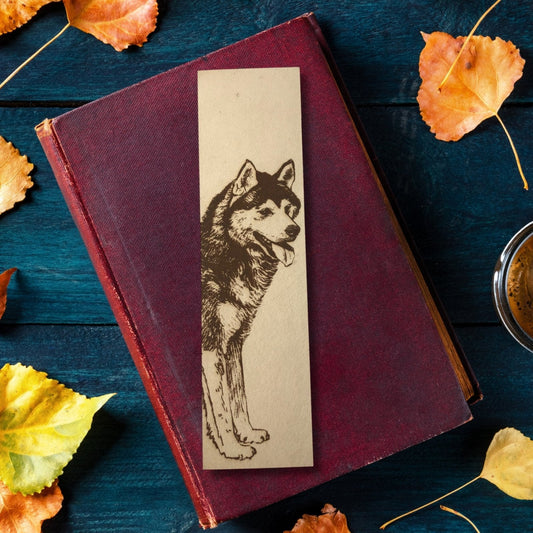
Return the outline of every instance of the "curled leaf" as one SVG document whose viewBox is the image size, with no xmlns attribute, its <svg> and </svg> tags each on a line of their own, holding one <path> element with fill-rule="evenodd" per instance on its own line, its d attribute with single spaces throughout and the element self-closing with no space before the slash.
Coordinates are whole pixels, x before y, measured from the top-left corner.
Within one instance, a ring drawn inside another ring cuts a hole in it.
<svg viewBox="0 0 533 533">
<path fill-rule="evenodd" d="M 345 515 L 336 509 L 330 504 L 326 504 L 322 510 L 322 515 L 317 516 L 304 514 L 297 522 L 291 531 L 286 531 L 283 533 L 350 533 L 347 524 L 347 520 Z"/>
<path fill-rule="evenodd" d="M 503 102 L 511 93 L 517 80 L 521 78 L 525 62 L 521 57 L 519 51 L 512 42 L 497 38 L 493 40 L 489 37 L 473 36 L 461 56 L 444 85 L 439 89 L 441 82 L 459 53 L 466 37 L 454 37 L 442 32 L 434 32 L 430 34 L 422 34 L 426 44 L 420 55 L 419 69 L 422 81 L 417 98 L 422 116 L 425 121 L 439 140 L 450 141 L 458 140 L 484 120 L 497 114 Z"/>
<path fill-rule="evenodd" d="M 155 29 L 158 12 L 157 0 L 63 0 L 70 25 L 94 36 L 101 41 L 114 47 L 117 51 L 121 51 L 131 45 L 142 46 L 147 40 L 148 35 Z"/>
<path fill-rule="evenodd" d="M 15 148 L 11 142 L 7 142 L 4 138 L 0 137 L 0 214 L 12 208 L 16 202 L 22 201 L 25 198 L 26 190 L 32 187 L 33 183 L 29 175 L 34 165 L 28 162 L 27 156 L 22 156 L 17 148 Z"/>
<path fill-rule="evenodd" d="M 0 274 L 0 317 L 1 319 L 6 309 L 7 299 L 7 288 L 11 278 L 12 274 L 18 269 L 12 268 L 5 271 Z"/>
<path fill-rule="evenodd" d="M 47 4 L 60 1 L 61 0 L 2 0 L 0 7 L 0 35 L 13 31 L 27 22 L 35 15 L 40 8 Z"/>
<path fill-rule="evenodd" d="M 30 496 L 26 496 L 12 493 L 6 485 L 0 482 L 0 530 L 3 533 L 40 533 L 43 521 L 56 515 L 62 507 L 63 496 L 59 487 L 56 481 L 51 487 L 43 489 L 41 492 Z"/>
<path fill-rule="evenodd" d="M 514 428 L 506 428 L 496 433 L 487 451 L 485 462 L 480 476 L 495 485 L 501 490 L 513 498 L 531 500 L 533 499 L 533 441 Z"/>
<path fill-rule="evenodd" d="M 445 141 L 457 141 L 464 135 L 477 127 L 481 122 L 490 117 L 496 117 L 503 129 L 511 146 L 525 190 L 528 186 L 515 146 L 510 135 L 498 113 L 503 102 L 513 90 L 515 82 L 521 78 L 525 62 L 521 57 L 519 51 L 512 42 L 480 36 L 459 37 L 455 38 L 444 32 L 435 32 L 431 34 L 422 34 L 426 44 L 420 55 L 419 68 L 422 81 L 417 98 L 423 120 L 427 123 L 437 139 Z"/>
<path fill-rule="evenodd" d="M 13 365 L 7 364 L 0 370 L 0 459 L 0 479 L 14 492 L 29 494 L 41 491 L 44 487 L 49 486 L 61 474 L 90 428 L 95 412 L 101 408 L 112 395 L 110 394 L 93 398 L 88 398 L 71 390 L 54 380 L 47 378 L 46 374 L 20 364 Z"/>
</svg>

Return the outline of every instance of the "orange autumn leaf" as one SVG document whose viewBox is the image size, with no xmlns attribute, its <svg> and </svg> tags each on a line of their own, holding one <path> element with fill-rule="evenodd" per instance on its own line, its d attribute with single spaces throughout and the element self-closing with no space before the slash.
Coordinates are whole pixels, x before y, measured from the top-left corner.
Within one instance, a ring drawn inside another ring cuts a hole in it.
<svg viewBox="0 0 533 533">
<path fill-rule="evenodd" d="M 7 299 L 7 288 L 11 278 L 12 274 L 18 269 L 12 268 L 7 270 L 0 274 L 0 317 L 1 319 L 6 309 Z"/>
<path fill-rule="evenodd" d="M 148 35 L 155 29 L 158 12 L 157 0 L 64 0 L 65 7 L 69 24 L 87 33 L 91 34 L 101 41 L 114 47 L 116 51 L 121 51 L 131 45 L 142 46 L 147 40 Z"/>
<path fill-rule="evenodd" d="M 4 138 L 0 137 L 0 214 L 12 208 L 15 203 L 24 199 L 27 189 L 32 187 L 33 183 L 29 175 L 33 168 L 33 164 L 29 163 L 26 156 L 22 156 L 17 148 L 15 148 L 11 142 L 7 142 Z"/>
<path fill-rule="evenodd" d="M 445 84 L 439 87 L 460 51 L 466 37 L 454 37 L 442 32 L 434 32 L 430 34 L 422 34 L 426 44 L 420 55 L 419 69 L 422 82 L 417 97 L 422 117 L 439 140 L 455 141 L 474 129 L 484 120 L 497 115 L 502 103 L 511 94 L 515 83 L 522 75 L 525 61 L 521 57 L 519 51 L 512 42 L 506 42 L 499 38 L 493 38 L 473 35 L 449 75 Z"/>
<path fill-rule="evenodd" d="M 50 487 L 43 490 L 39 493 L 33 495 L 27 496 L 11 493 L 7 486 L 0 481 L 0 531 L 3 533 L 40 533 L 43 521 L 56 515 L 62 507 L 63 496 L 59 487 L 57 481 Z"/>
<path fill-rule="evenodd" d="M 41 7 L 47 4 L 60 1 L 61 0 L 3 0 L 0 4 L 0 35 L 10 32 L 18 28 L 30 20 L 37 12 Z"/>
<path fill-rule="evenodd" d="M 330 504 L 326 504 L 322 510 L 322 515 L 317 516 L 304 514 L 297 522 L 291 531 L 286 531 L 283 533 L 350 533 L 347 524 L 347 520 L 345 515 L 337 510 Z"/>
</svg>

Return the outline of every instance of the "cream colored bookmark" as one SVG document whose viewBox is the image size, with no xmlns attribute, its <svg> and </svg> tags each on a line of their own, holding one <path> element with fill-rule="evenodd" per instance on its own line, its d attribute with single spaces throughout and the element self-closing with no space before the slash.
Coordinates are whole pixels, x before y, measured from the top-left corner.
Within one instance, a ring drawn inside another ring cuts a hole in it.
<svg viewBox="0 0 533 533">
<path fill-rule="evenodd" d="M 304 214 L 304 185 L 301 120 L 300 73 L 298 68 L 271 68 L 200 71 L 198 75 L 200 202 L 202 233 L 202 367 L 203 405 L 203 464 L 205 469 L 233 469 L 313 466 L 313 458 Z"/>
</svg>

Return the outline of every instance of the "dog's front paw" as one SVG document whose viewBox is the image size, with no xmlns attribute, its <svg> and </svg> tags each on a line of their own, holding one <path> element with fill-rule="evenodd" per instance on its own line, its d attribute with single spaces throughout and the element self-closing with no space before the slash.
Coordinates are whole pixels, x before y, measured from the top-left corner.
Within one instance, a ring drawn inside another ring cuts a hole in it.
<svg viewBox="0 0 533 533">
<path fill-rule="evenodd" d="M 244 444 L 259 444 L 266 441 L 270 438 L 268 431 L 261 429 L 257 429 L 251 428 L 245 432 L 240 433 L 238 436 L 239 441 Z"/>
<path fill-rule="evenodd" d="M 251 446 L 246 445 L 242 445 L 236 442 L 229 445 L 225 444 L 221 451 L 222 455 L 229 459 L 239 460 L 243 460 L 250 459 L 256 454 L 256 449 Z"/>
</svg>

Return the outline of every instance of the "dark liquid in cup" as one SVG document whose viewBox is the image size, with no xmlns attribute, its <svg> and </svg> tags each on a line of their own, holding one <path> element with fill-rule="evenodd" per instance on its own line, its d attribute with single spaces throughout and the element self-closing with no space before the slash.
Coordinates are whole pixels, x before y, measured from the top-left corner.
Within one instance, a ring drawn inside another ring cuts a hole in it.
<svg viewBox="0 0 533 533">
<path fill-rule="evenodd" d="M 533 338 L 533 237 L 529 237 L 521 246 L 514 255 L 508 271 L 507 284 L 507 292 L 509 305 L 515 320 L 526 334 Z"/>
</svg>

